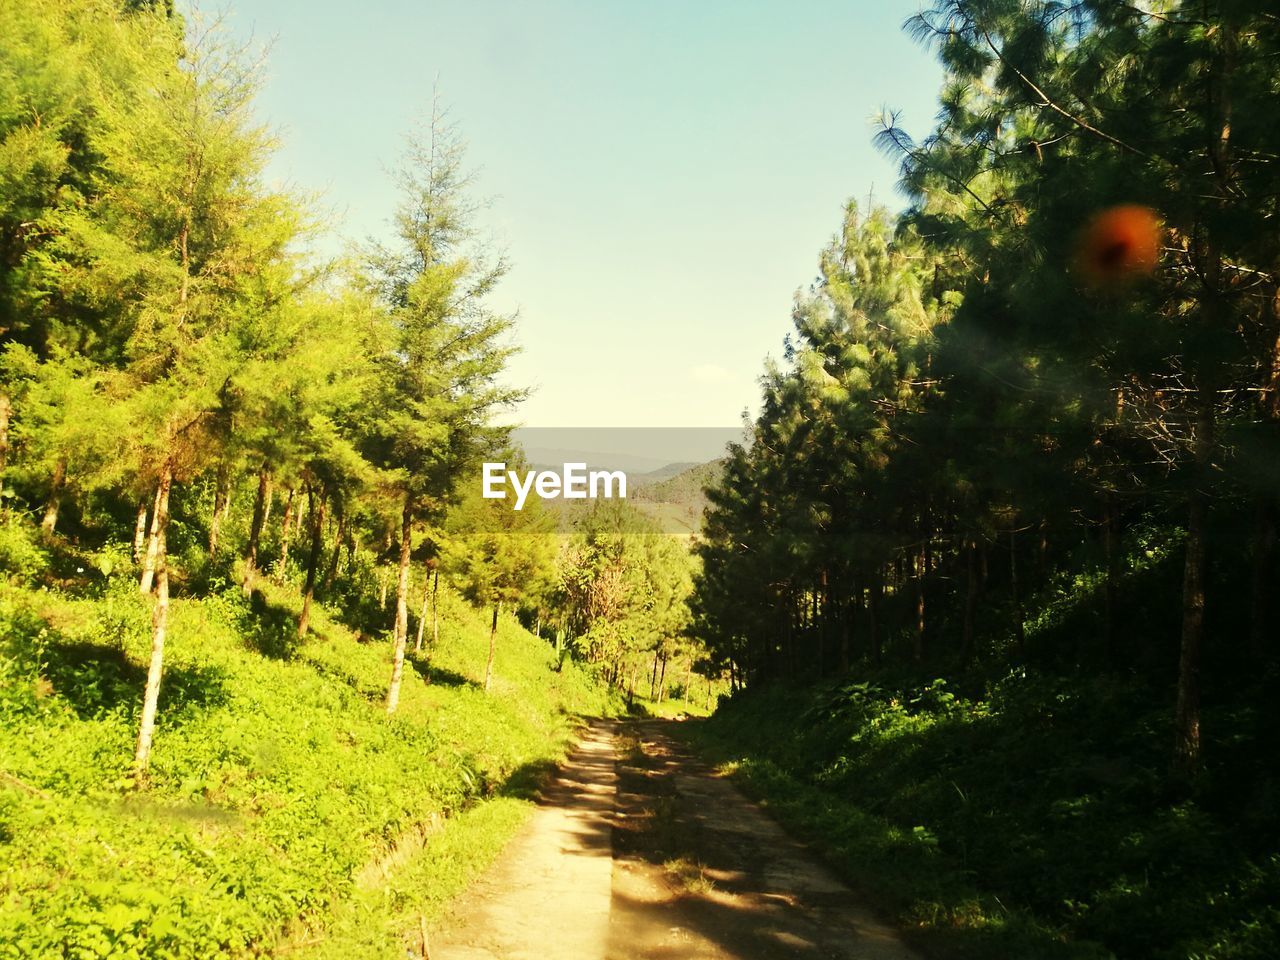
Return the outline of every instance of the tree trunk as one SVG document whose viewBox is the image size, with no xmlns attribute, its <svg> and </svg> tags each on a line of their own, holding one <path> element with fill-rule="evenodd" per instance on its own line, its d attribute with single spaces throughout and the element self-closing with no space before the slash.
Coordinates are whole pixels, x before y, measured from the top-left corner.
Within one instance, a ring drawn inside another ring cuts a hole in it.
<svg viewBox="0 0 1280 960">
<path fill-rule="evenodd" d="M 825 675 L 826 645 L 829 615 L 829 600 L 827 584 L 827 573 L 824 569 L 821 575 L 820 583 L 815 590 L 815 601 L 814 605 L 816 625 L 817 647 L 817 674 L 820 679 Z"/>
<path fill-rule="evenodd" d="M 690 693 L 693 659 L 691 654 L 686 667 L 686 678 L 683 690 L 683 698 L 687 706 L 690 702 Z"/>
<path fill-rule="evenodd" d="M 412 511 L 410 499 L 406 498 L 402 513 L 402 520 L 394 628 L 394 636 L 398 642 L 407 642 L 412 542 Z"/>
<path fill-rule="evenodd" d="M 842 675 L 849 672 L 851 660 L 852 630 L 851 620 L 854 614 L 854 607 L 851 599 L 847 598 L 839 608 L 840 612 L 840 668 Z"/>
<path fill-rule="evenodd" d="M 148 503 L 146 498 L 142 498 L 139 503 L 136 517 L 133 544 L 133 556 L 135 564 L 142 562 L 147 536 Z"/>
<path fill-rule="evenodd" d="M 281 582 L 285 580 L 289 551 L 292 523 L 294 516 L 295 489 L 291 487 L 288 493 L 288 497 L 282 523 L 280 552 L 276 577 L 277 581 Z"/>
<path fill-rule="evenodd" d="M 144 778 L 148 767 L 154 732 L 163 667 L 163 660 L 169 608 L 169 581 L 167 567 L 167 527 L 169 519 L 169 497 L 173 474 L 171 463 L 166 463 L 158 485 L 153 531 L 156 539 L 155 568 L 157 579 L 157 600 L 153 612 L 153 631 L 151 655 L 144 693 L 143 707 L 134 761 L 135 778 L 139 783 Z"/>
<path fill-rule="evenodd" d="M 318 491 L 314 485 L 308 484 L 308 501 L 309 523 L 311 537 L 302 607 L 298 623 L 298 638 L 305 638 L 309 627 L 310 613 L 314 595 L 317 574 L 323 547 L 323 523 L 325 508 L 325 499 L 322 491 Z"/>
<path fill-rule="evenodd" d="M 7 460 L 9 449 L 9 429 L 12 412 L 11 400 L 7 393 L 0 392 L 0 505 L 3 505 L 4 474 L 7 467 Z"/>
<path fill-rule="evenodd" d="M 334 509 L 338 516 L 335 534 L 334 548 L 326 572 L 323 583 L 323 589 L 327 595 L 332 589 L 336 580 L 341 558 L 341 553 L 346 536 L 346 518 L 335 495 Z"/>
<path fill-rule="evenodd" d="M 875 665 L 880 665 L 882 661 L 882 650 L 881 635 L 879 625 L 879 615 L 880 603 L 883 591 L 883 581 L 879 570 L 872 578 L 868 602 L 869 624 L 869 638 L 872 660 Z"/>
<path fill-rule="evenodd" d="M 259 473 L 259 480 L 245 557 L 245 572 L 242 586 L 246 596 L 251 592 L 257 571 L 257 562 L 261 533 L 264 527 L 271 500 L 271 478 L 268 466 L 264 463 Z"/>
<path fill-rule="evenodd" d="M 1251 656 L 1260 661 L 1266 656 L 1270 633 L 1273 554 L 1276 538 L 1276 499 L 1270 491 L 1257 496 L 1252 565 L 1252 585 L 1249 645 Z M 1280 288 L 1276 288 L 1267 301 L 1267 317 L 1273 332 L 1270 368 L 1265 389 L 1262 395 L 1262 413 L 1272 432 L 1280 430 Z"/>
<path fill-rule="evenodd" d="M 428 568 L 424 577 L 423 594 L 418 625 L 417 626 L 415 642 L 415 652 L 421 652 L 423 644 L 426 620 L 431 592 L 429 587 L 432 571 Z"/>
<path fill-rule="evenodd" d="M 923 543 L 919 549 L 916 559 L 915 600 L 914 621 L 912 635 L 913 646 L 912 657 L 917 662 L 923 661 L 924 656 L 925 614 L 925 572 L 927 560 Z"/>
<path fill-rule="evenodd" d="M 667 656 L 663 655 L 661 662 L 661 669 L 658 682 L 658 703 L 664 702 L 666 698 L 665 673 L 668 660 Z"/>
<path fill-rule="evenodd" d="M 163 476 L 161 482 L 157 484 L 147 547 L 140 579 L 140 593 L 146 595 L 151 593 L 155 576 L 157 559 L 160 547 L 161 525 L 161 503 L 162 495 L 166 500 L 166 513 L 165 520 L 167 524 L 167 501 L 168 491 L 163 482 Z M 166 466 L 166 471 L 171 475 L 171 468 Z"/>
<path fill-rule="evenodd" d="M 433 572 L 432 599 L 431 607 L 432 611 L 432 644 L 433 648 L 438 646 L 439 640 L 439 625 L 438 592 L 439 572 L 437 567 Z"/>
<path fill-rule="evenodd" d="M 1176 735 L 1173 766 L 1175 775 L 1184 780 L 1194 776 L 1199 771 L 1201 751 L 1200 728 L 1200 688 L 1199 675 L 1204 621 L 1206 549 L 1205 540 L 1208 509 L 1208 496 L 1205 486 L 1208 481 L 1208 467 L 1212 442 L 1213 416 L 1208 400 L 1202 400 L 1194 437 L 1196 474 L 1188 505 L 1188 526 L 1183 585 L 1181 642 L 1175 719 Z"/>
<path fill-rule="evenodd" d="M 484 686 L 485 693 L 489 691 L 491 683 L 495 657 L 496 637 L 500 607 L 500 603 L 494 603 L 489 640 L 488 656 L 485 675 Z"/>
<path fill-rule="evenodd" d="M 1276 537 L 1275 508 L 1271 498 L 1265 494 L 1257 498 L 1251 563 L 1252 571 L 1249 649 L 1251 657 L 1260 662 L 1265 658 L 1268 652 L 1271 616 L 1271 594 L 1273 590 L 1272 560 Z"/>
<path fill-rule="evenodd" d="M 651 673 L 650 696 L 649 698 L 651 702 L 655 701 L 657 690 L 657 682 L 659 655 L 658 649 L 655 647 L 653 662 Z"/>
<path fill-rule="evenodd" d="M 225 462 L 219 465 L 215 485 L 215 496 L 209 529 L 208 552 L 210 560 L 216 559 L 220 540 L 221 528 L 225 513 L 230 500 L 229 482 L 229 470 Z"/>
<path fill-rule="evenodd" d="M 43 539 L 49 540 L 54 534 L 61 504 L 62 494 L 65 484 L 67 463 L 65 458 L 59 458 L 55 465 L 51 486 L 41 526 L 41 535 Z"/>
<path fill-rule="evenodd" d="M 1048 528 L 1047 521 L 1042 520 L 1039 526 L 1039 536 L 1037 552 L 1037 577 L 1039 582 L 1043 584 L 1048 578 Z"/>
<path fill-rule="evenodd" d="M 1117 644 L 1115 628 L 1115 619 L 1117 607 L 1117 593 L 1119 577 L 1119 552 L 1116 545 L 1117 534 L 1116 513 L 1113 494 L 1108 493 L 1106 497 L 1103 536 L 1105 569 L 1104 598 L 1104 623 L 1103 627 L 1104 651 L 1107 660 L 1114 665 L 1117 659 Z"/>
<path fill-rule="evenodd" d="M 967 541 L 965 549 L 966 557 L 966 577 L 967 581 L 964 612 L 961 657 L 961 664 L 966 667 L 972 663 L 975 654 L 976 610 L 980 587 L 979 583 L 978 552 L 976 541 L 972 538 Z"/>
<path fill-rule="evenodd" d="M 797 601 L 794 594 L 788 596 L 788 605 L 785 626 L 785 645 L 788 676 L 793 679 L 797 676 L 798 671 L 796 634 L 798 630 L 797 620 L 800 615 L 798 610 Z"/>
<path fill-rule="evenodd" d="M 1025 630 L 1024 623 L 1025 615 L 1021 597 L 1018 577 L 1016 532 L 1011 530 L 1009 536 L 1010 562 L 1010 581 L 1015 621 L 1015 629 L 1016 651 L 1021 660 L 1025 654 Z"/>
<path fill-rule="evenodd" d="M 412 500 L 406 495 L 402 516 L 400 560 L 396 602 L 396 613 L 393 632 L 394 646 L 392 675 L 387 697 L 387 714 L 393 714 L 398 704 L 407 642 L 408 592 L 411 553 L 412 549 Z"/>
</svg>

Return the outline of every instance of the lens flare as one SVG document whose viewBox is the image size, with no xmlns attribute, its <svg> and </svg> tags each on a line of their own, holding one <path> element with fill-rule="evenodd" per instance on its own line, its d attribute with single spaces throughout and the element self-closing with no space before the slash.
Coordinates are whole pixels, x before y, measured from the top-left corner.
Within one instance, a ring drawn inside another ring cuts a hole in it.
<svg viewBox="0 0 1280 960">
<path fill-rule="evenodd" d="M 1139 205 L 1120 205 L 1100 211 L 1083 230 L 1078 247 L 1076 260 L 1078 272 L 1090 284 L 1101 287 L 1120 285 L 1150 274 L 1158 263 L 1162 234 L 1161 220 L 1153 209 Z"/>
</svg>

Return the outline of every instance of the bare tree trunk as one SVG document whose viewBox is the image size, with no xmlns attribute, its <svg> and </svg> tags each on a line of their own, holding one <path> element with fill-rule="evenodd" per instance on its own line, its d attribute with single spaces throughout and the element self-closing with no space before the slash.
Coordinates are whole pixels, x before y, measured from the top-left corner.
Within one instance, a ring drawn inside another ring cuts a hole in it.
<svg viewBox="0 0 1280 960">
<path fill-rule="evenodd" d="M 323 526 L 325 503 L 323 492 L 317 490 L 315 485 L 308 483 L 308 501 L 311 542 L 307 565 L 306 580 L 303 597 L 303 603 L 298 623 L 298 638 L 305 638 L 308 630 L 318 568 L 323 547 Z"/>
<path fill-rule="evenodd" d="M 336 580 L 341 558 L 341 553 L 346 535 L 346 517 L 335 495 L 334 510 L 339 515 L 336 527 L 334 547 L 323 582 L 323 588 L 326 594 L 331 591 Z"/>
<path fill-rule="evenodd" d="M 1017 557 L 1016 532 L 1011 530 L 1009 536 L 1010 562 L 1010 582 L 1014 610 L 1016 650 L 1020 659 L 1025 656 L 1025 630 L 1024 623 L 1025 615 L 1019 587 Z"/>
<path fill-rule="evenodd" d="M 417 626 L 415 642 L 415 653 L 420 653 L 422 649 L 425 630 L 426 620 L 431 592 L 429 585 L 433 571 L 428 567 L 425 573 L 423 585 L 423 594 L 418 625 Z"/>
<path fill-rule="evenodd" d="M 59 458 L 55 465 L 51 486 L 41 526 L 41 534 L 44 539 L 49 540 L 54 534 L 61 504 L 62 494 L 65 484 L 67 463 L 65 458 Z"/>
<path fill-rule="evenodd" d="M 1193 777 L 1199 770 L 1201 750 L 1200 725 L 1200 689 L 1199 674 L 1204 621 L 1206 552 L 1205 539 L 1209 497 L 1204 487 L 1208 480 L 1208 467 L 1212 442 L 1213 414 L 1208 400 L 1202 400 L 1194 437 L 1195 456 L 1197 471 L 1188 504 L 1188 528 L 1183 583 L 1182 624 L 1175 720 L 1176 734 L 1173 766 L 1175 775 L 1183 779 Z"/>
<path fill-rule="evenodd" d="M 873 664 L 879 666 L 882 660 L 882 650 L 881 635 L 879 625 L 879 610 L 883 587 L 882 570 L 878 570 L 873 577 L 869 591 L 868 605 L 869 621 L 869 639 Z"/>
<path fill-rule="evenodd" d="M 143 568 L 140 580 L 140 592 L 144 595 L 150 594 L 155 576 L 157 559 L 160 547 L 161 497 L 167 498 L 168 493 L 163 483 L 158 483 L 156 491 L 146 552 L 143 563 Z M 171 468 L 166 467 L 166 471 L 171 472 Z"/>
<path fill-rule="evenodd" d="M 976 610 L 979 591 L 978 562 L 976 540 L 970 537 L 965 546 L 967 584 L 964 611 L 961 657 L 962 666 L 967 666 L 972 663 L 975 654 Z"/>
<path fill-rule="evenodd" d="M 846 673 L 850 670 L 852 637 L 852 627 L 851 620 L 854 613 L 854 607 L 851 599 L 847 598 L 838 608 L 840 612 L 840 667 L 841 673 Z"/>
<path fill-rule="evenodd" d="M 281 544 L 276 579 L 281 582 L 285 579 L 289 552 L 292 522 L 294 518 L 294 512 L 295 489 L 291 487 L 288 493 L 288 497 L 282 523 Z"/>
<path fill-rule="evenodd" d="M 658 703 L 664 702 L 666 698 L 665 673 L 668 659 L 665 653 L 662 658 L 658 684 Z"/>
<path fill-rule="evenodd" d="M 1039 526 L 1039 537 L 1037 551 L 1037 578 L 1040 583 L 1044 583 L 1047 578 L 1048 556 L 1048 528 L 1047 521 L 1042 520 Z"/>
<path fill-rule="evenodd" d="M 438 646 L 439 640 L 439 618 L 438 595 L 439 573 L 438 567 L 433 571 L 432 600 L 431 606 L 432 612 L 432 644 L 433 648 Z"/>
<path fill-rule="evenodd" d="M 914 661 L 921 662 L 924 657 L 925 609 L 925 583 L 926 559 L 925 548 L 922 544 L 915 559 L 916 564 L 914 621 L 912 634 L 913 646 L 912 656 Z"/>
<path fill-rule="evenodd" d="M 9 449 L 9 429 L 12 412 L 11 400 L 7 393 L 0 392 L 0 504 L 3 503 L 2 493 L 3 495 L 4 474 L 7 467 L 7 460 Z"/>
<path fill-rule="evenodd" d="M 251 592 L 257 572 L 257 561 L 261 534 L 266 522 L 272 496 L 272 483 L 268 465 L 264 463 L 259 473 L 259 479 L 245 556 L 245 572 L 242 586 L 246 595 Z"/>
<path fill-rule="evenodd" d="M 1255 529 L 1252 556 L 1252 587 L 1249 646 L 1251 655 L 1260 661 L 1266 654 L 1270 632 L 1273 556 L 1276 538 L 1276 498 L 1268 491 L 1257 496 Z M 1270 369 L 1262 402 L 1263 415 L 1271 424 L 1271 430 L 1280 429 L 1280 329 L 1280 289 L 1276 289 L 1268 300 L 1267 316 L 1276 335 L 1273 341 Z"/>
<path fill-rule="evenodd" d="M 135 778 L 140 782 L 145 776 L 149 763 L 158 706 L 158 700 L 163 671 L 163 662 L 169 607 L 169 580 L 167 566 L 167 529 L 169 518 L 169 496 L 173 475 L 172 466 L 167 461 L 160 478 L 156 499 L 155 520 L 153 527 L 157 541 L 155 564 L 157 579 L 157 600 L 153 612 L 153 631 L 151 655 L 144 693 L 143 707 L 134 761 Z"/>
<path fill-rule="evenodd" d="M 1119 553 L 1117 549 L 1116 511 L 1113 494 L 1109 492 L 1106 497 L 1103 533 L 1105 570 L 1106 574 L 1104 586 L 1104 627 L 1103 631 L 1105 654 L 1108 661 L 1114 664 L 1117 658 L 1115 627 L 1119 573 Z"/>
<path fill-rule="evenodd" d="M 411 553 L 412 549 L 412 499 L 406 494 L 402 517 L 400 561 L 396 603 L 396 614 L 393 633 L 394 645 L 392 676 L 388 691 L 386 707 L 388 715 L 394 713 L 398 704 L 407 640 L 408 602 L 408 591 Z"/>
<path fill-rule="evenodd" d="M 495 657 L 496 639 L 500 607 L 500 603 L 494 603 L 489 640 L 489 645 L 484 684 L 484 689 L 487 693 L 490 688 Z"/>
<path fill-rule="evenodd" d="M 1276 539 L 1275 505 L 1267 495 L 1258 496 L 1255 515 L 1254 541 L 1252 547 L 1252 572 L 1249 649 L 1252 657 L 1260 661 L 1266 656 L 1270 633 L 1273 553 Z"/>
<path fill-rule="evenodd" d="M 827 584 L 827 571 L 822 571 L 819 587 L 815 592 L 815 615 L 817 623 L 817 674 L 819 678 L 825 676 L 826 643 L 829 617 L 829 600 Z"/>
<path fill-rule="evenodd" d="M 659 653 L 657 647 L 655 647 L 651 676 L 650 695 L 649 699 L 653 702 L 656 698 L 658 668 L 659 658 Z"/>
<path fill-rule="evenodd" d="M 139 503 L 136 517 L 133 541 L 133 556 L 135 564 L 142 562 L 147 536 L 147 529 L 148 509 L 147 498 L 142 498 Z"/>
<path fill-rule="evenodd" d="M 208 551 L 210 560 L 216 559 L 220 541 L 221 527 L 230 502 L 230 472 L 227 464 L 223 462 L 219 466 L 215 483 L 215 496 L 209 530 Z"/>
</svg>

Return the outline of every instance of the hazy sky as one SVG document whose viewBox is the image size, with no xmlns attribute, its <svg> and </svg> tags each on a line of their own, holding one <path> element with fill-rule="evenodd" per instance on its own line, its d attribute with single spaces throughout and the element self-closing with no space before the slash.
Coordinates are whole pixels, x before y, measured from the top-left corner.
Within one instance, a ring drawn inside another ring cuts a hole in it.
<svg viewBox="0 0 1280 960">
<path fill-rule="evenodd" d="M 794 292 L 814 278 L 818 250 L 838 226 L 842 203 L 850 196 L 902 205 L 894 186 L 895 164 L 873 150 L 871 119 L 883 105 L 902 110 L 906 128 L 923 135 L 935 112 L 940 70 L 900 29 L 919 0 L 643 0 L 525 0 L 516 3 L 491 0 L 228 0 L 233 31 L 273 43 L 260 110 L 284 138 L 272 174 L 305 189 L 321 190 L 351 239 L 384 234 L 397 197 L 389 175 L 407 131 L 426 114 L 435 77 L 480 171 L 479 192 L 494 198 L 484 223 L 506 249 L 514 266 L 493 303 L 521 311 L 511 380 L 536 389 L 519 416 L 533 426 L 730 426 L 757 403 L 757 380 L 766 354 L 779 354 Z"/>
</svg>

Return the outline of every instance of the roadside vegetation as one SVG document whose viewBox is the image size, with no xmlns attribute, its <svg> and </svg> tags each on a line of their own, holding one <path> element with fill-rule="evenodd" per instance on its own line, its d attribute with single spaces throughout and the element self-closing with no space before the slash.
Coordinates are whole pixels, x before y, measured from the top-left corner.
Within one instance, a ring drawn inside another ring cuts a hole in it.
<svg viewBox="0 0 1280 960">
<path fill-rule="evenodd" d="M 907 29 L 937 53 L 946 71 L 938 123 L 918 139 L 886 112 L 877 141 L 901 166 L 907 211 L 848 206 L 838 232 L 818 256 L 817 280 L 798 296 L 784 355 L 764 370 L 761 412 L 710 488 L 692 623 L 738 691 L 706 729 L 746 782 L 875 898 L 942 952 L 977 957 L 1265 958 L 1280 954 L 1280 780 L 1277 773 L 1277 468 L 1280 463 L 1280 251 L 1275 91 L 1276 18 L 1255 5 L 1228 3 L 1111 4 L 943 0 L 910 19 Z"/>
<path fill-rule="evenodd" d="M 492 688 L 484 692 L 489 621 L 447 589 L 441 592 L 439 637 L 425 653 L 408 656 L 411 674 L 394 721 L 384 715 L 387 646 L 345 626 L 339 609 L 317 604 L 310 638 L 298 645 L 294 623 L 301 602 L 295 582 L 267 586 L 250 601 L 233 580 L 214 578 L 207 591 L 173 602 L 174 652 L 165 674 L 163 715 L 145 791 L 138 791 L 130 757 L 142 702 L 153 602 L 139 594 L 130 566 L 109 550 L 87 553 L 39 547 L 34 530 L 9 520 L 4 527 L 5 547 L 28 553 L 27 574 L 0 587 L 1 680 L 0 722 L 6 747 L 0 782 L 0 827 L 4 910 L 0 912 L 0 956 L 204 957 L 261 953 L 284 936 L 322 945 L 351 904 L 376 893 L 377 908 L 360 921 L 391 944 L 403 933 L 395 921 L 412 908 L 429 914 L 500 848 L 544 774 L 559 760 L 581 717 L 609 713 L 612 701 L 602 685 L 573 662 L 557 664 L 553 649 L 505 616 L 500 622 L 501 660 Z M 410 872 L 394 857 L 399 844 L 419 851 Z"/>
<path fill-rule="evenodd" d="M 332 227 L 313 200 L 269 182 L 275 139 L 255 110 L 263 63 L 212 20 L 156 2 L 16 0 L 0 5 L 0 734 L 0 957 L 175 958 L 300 953 L 404 957 L 405 940 L 503 844 L 583 717 L 621 710 L 621 690 L 641 686 L 660 700 L 706 660 L 682 637 L 693 564 L 689 551 L 660 537 L 630 538 L 626 511 L 590 516 L 571 534 L 551 531 L 539 511 L 480 501 L 466 483 L 485 459 L 517 461 L 506 423 L 525 391 L 505 384 L 515 321 L 489 304 L 508 262 L 480 236 L 474 182 L 458 132 L 439 100 L 405 141 L 390 235 L 326 262 L 314 242 Z"/>
</svg>

